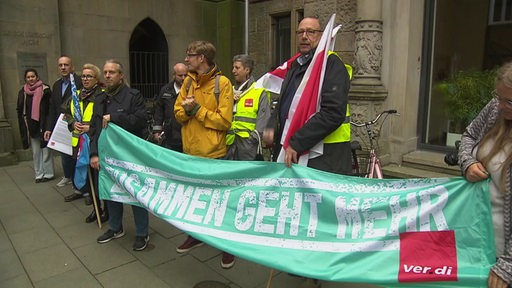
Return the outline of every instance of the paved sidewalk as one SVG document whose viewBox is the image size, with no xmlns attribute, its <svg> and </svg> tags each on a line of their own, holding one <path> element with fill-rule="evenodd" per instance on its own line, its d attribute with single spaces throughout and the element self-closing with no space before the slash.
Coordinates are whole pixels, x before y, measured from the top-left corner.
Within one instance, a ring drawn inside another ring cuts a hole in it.
<svg viewBox="0 0 512 288">
<path fill-rule="evenodd" d="M 198 248 L 187 254 L 176 254 L 175 247 L 185 239 L 186 235 L 169 224 L 151 215 L 150 220 L 150 241 L 148 247 L 143 251 L 138 252 L 131 250 L 134 239 L 134 227 L 131 209 L 125 205 L 124 225 L 126 236 L 102 245 L 96 243 L 96 238 L 109 228 L 107 222 L 101 231 L 95 223 L 85 224 L 85 218 L 92 210 L 92 206 L 85 206 L 83 199 L 65 203 L 63 197 L 71 193 L 72 189 L 70 185 L 60 188 L 55 186 L 62 175 L 60 167 L 60 158 L 55 158 L 57 177 L 52 181 L 44 183 L 34 183 L 32 162 L 23 162 L 17 165 L 0 168 L 0 286 L 12 288 L 31 287 L 132 287 L 211 288 L 229 287 L 234 288 L 266 288 L 271 269 L 239 258 L 232 269 L 225 270 L 220 267 L 221 251 L 206 245 Z M 300 288 L 303 279 L 286 274 L 275 270 L 269 288 Z M 376 287 L 371 285 L 322 282 L 322 288 L 359 288 Z M 205 283 L 197 285 L 204 281 L 217 281 L 218 285 Z"/>
</svg>

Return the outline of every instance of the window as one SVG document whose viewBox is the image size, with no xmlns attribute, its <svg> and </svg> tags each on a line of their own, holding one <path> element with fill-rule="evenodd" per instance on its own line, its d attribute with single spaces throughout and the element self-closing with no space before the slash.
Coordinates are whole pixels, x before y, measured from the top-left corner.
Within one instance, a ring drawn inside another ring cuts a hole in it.
<svg viewBox="0 0 512 288">
<path fill-rule="evenodd" d="M 492 52 L 487 46 L 489 41 L 489 27 L 503 27 L 511 25 L 488 26 L 489 20 L 490 2 L 479 0 L 454 0 L 448 1 L 438 0 L 436 1 L 425 1 L 426 8 L 422 71 L 422 105 L 420 105 L 420 114 L 423 118 L 420 122 L 422 134 L 420 143 L 420 147 L 434 150 L 443 150 L 447 146 L 454 146 L 455 141 L 460 139 L 460 134 L 468 123 L 469 113 L 464 114 L 464 118 L 453 112 L 466 109 L 462 101 L 454 103 L 446 92 L 444 82 L 450 80 L 461 71 L 482 71 L 487 69 L 488 58 L 492 54 L 494 63 L 501 63 L 506 56 L 510 54 L 507 37 L 494 38 L 496 42 L 493 47 L 499 47 L 503 49 Z M 507 7 L 504 0 L 491 0 L 493 4 L 500 3 L 499 7 Z M 486 103 L 477 102 L 481 106 L 474 109 L 479 111 Z"/>
<path fill-rule="evenodd" d="M 273 68 L 277 67 L 287 60 L 292 56 L 291 53 L 291 18 L 290 14 L 285 14 L 287 15 L 272 16 L 272 22 L 273 44 L 273 58 L 271 63 L 273 64 Z"/>
<path fill-rule="evenodd" d="M 490 0 L 489 15 L 489 25 L 509 24 L 512 23 L 512 0 Z"/>
</svg>

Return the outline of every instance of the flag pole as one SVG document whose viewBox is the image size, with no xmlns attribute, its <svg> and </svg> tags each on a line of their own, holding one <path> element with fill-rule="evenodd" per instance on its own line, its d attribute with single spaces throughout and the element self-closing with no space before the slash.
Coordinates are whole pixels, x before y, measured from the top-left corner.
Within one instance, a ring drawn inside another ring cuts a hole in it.
<svg viewBox="0 0 512 288">
<path fill-rule="evenodd" d="M 99 228 L 101 229 L 102 228 L 101 217 L 99 212 L 98 205 L 96 197 L 96 192 L 93 183 L 91 170 L 90 166 L 86 169 L 88 169 L 88 176 L 92 194 L 93 204 L 97 220 Z"/>
<path fill-rule="evenodd" d="M 274 270 L 272 269 L 270 269 L 269 278 L 267 282 L 266 288 L 270 288 L 271 283 L 273 276 L 273 274 Z"/>
</svg>

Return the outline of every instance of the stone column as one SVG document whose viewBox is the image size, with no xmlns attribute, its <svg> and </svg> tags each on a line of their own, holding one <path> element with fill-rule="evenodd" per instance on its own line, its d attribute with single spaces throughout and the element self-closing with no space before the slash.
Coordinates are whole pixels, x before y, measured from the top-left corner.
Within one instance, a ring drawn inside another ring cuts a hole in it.
<svg viewBox="0 0 512 288">
<path fill-rule="evenodd" d="M 357 15 L 355 35 L 355 49 L 354 72 L 350 97 L 362 100 L 372 100 L 376 101 L 385 99 L 387 95 L 387 91 L 382 84 L 381 79 L 382 52 L 383 44 L 382 39 L 381 0 L 358 0 L 357 5 Z"/>
</svg>

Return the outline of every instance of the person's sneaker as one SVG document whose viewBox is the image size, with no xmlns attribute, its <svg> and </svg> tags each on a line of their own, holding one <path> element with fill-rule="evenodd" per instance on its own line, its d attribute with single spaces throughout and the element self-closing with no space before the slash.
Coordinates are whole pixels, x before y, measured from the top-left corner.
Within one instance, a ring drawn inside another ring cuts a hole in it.
<svg viewBox="0 0 512 288">
<path fill-rule="evenodd" d="M 136 236 L 135 241 L 133 245 L 133 250 L 136 251 L 140 251 L 144 250 L 147 246 L 149 239 L 149 235 L 145 236 Z"/>
<path fill-rule="evenodd" d="M 223 252 L 222 258 L 221 261 L 221 267 L 224 269 L 228 269 L 234 266 L 235 262 L 235 256 L 226 252 Z"/>
<path fill-rule="evenodd" d="M 66 202 L 70 202 L 84 197 L 84 196 L 80 191 L 76 191 L 76 189 L 73 193 L 64 197 L 64 201 Z"/>
<path fill-rule="evenodd" d="M 63 186 L 68 185 L 72 183 L 72 180 L 70 178 L 62 177 L 62 179 L 55 185 L 58 187 L 65 187 Z"/>
<path fill-rule="evenodd" d="M 185 242 L 178 247 L 176 248 L 176 252 L 181 254 L 189 251 L 204 244 L 203 242 L 196 239 L 190 236 L 188 236 Z"/>
<path fill-rule="evenodd" d="M 102 235 L 97 238 L 97 242 L 101 244 L 106 243 L 114 239 L 116 239 L 124 236 L 125 234 L 122 228 L 120 231 L 116 232 L 110 229 Z"/>
</svg>

